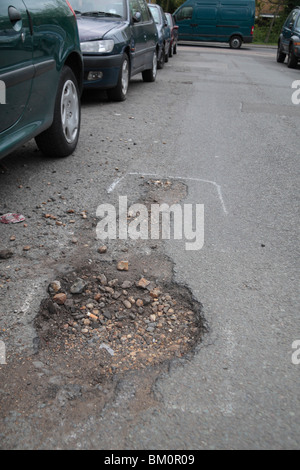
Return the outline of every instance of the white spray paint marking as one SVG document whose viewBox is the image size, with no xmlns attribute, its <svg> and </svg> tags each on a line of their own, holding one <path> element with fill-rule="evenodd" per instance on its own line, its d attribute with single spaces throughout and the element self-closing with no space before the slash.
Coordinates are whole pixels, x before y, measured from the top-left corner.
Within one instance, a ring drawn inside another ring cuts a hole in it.
<svg viewBox="0 0 300 470">
<path fill-rule="evenodd" d="M 217 192 L 224 214 L 227 215 L 228 213 L 223 197 L 222 193 L 221 186 L 214 181 L 203 179 L 190 177 L 170 176 L 172 175 L 167 176 L 163 176 L 155 174 L 147 173 L 134 172 L 130 172 L 122 177 L 117 179 L 111 184 L 107 190 L 108 194 L 114 191 L 114 190 L 119 184 L 122 180 L 128 176 L 143 176 L 152 177 L 160 179 L 164 178 L 178 180 L 199 182 L 211 184 L 216 188 Z"/>
<path fill-rule="evenodd" d="M 113 192 L 116 187 L 126 176 L 125 174 L 123 177 L 117 179 L 111 184 L 107 190 L 108 194 L 109 193 Z"/>
</svg>

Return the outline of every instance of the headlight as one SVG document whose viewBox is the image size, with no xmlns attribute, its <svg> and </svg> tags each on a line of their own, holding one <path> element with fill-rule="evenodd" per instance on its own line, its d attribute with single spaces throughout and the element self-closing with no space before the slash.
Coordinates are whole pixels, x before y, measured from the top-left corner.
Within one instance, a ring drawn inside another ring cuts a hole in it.
<svg viewBox="0 0 300 470">
<path fill-rule="evenodd" d="M 111 53 L 114 47 L 114 41 L 112 40 L 101 40 L 99 41 L 94 41 L 82 42 L 81 44 L 81 48 L 82 52 L 97 53 Z"/>
</svg>

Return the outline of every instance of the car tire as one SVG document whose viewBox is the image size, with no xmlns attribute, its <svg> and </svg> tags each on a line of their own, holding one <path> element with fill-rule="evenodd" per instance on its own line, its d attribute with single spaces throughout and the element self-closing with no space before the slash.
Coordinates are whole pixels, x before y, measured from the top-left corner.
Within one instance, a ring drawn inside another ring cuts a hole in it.
<svg viewBox="0 0 300 470">
<path fill-rule="evenodd" d="M 285 61 L 286 55 L 286 54 L 281 51 L 281 47 L 279 42 L 277 50 L 277 54 L 276 59 L 278 63 L 283 63 Z"/>
<path fill-rule="evenodd" d="M 167 52 L 165 50 L 165 63 L 168 63 L 169 59 L 169 55 L 170 45 L 169 48 Z"/>
<path fill-rule="evenodd" d="M 157 54 L 154 50 L 151 69 L 148 69 L 142 72 L 142 75 L 144 82 L 153 82 L 156 80 L 157 70 Z"/>
<path fill-rule="evenodd" d="M 176 55 L 177 53 L 177 45 L 176 42 L 173 48 L 173 54 Z"/>
<path fill-rule="evenodd" d="M 229 42 L 230 48 L 234 49 L 238 49 L 240 48 L 242 44 L 242 40 L 240 36 L 232 36 Z"/>
<path fill-rule="evenodd" d="M 158 69 L 162 69 L 164 68 L 165 60 L 165 52 L 164 47 L 161 51 L 160 57 L 158 61 L 157 66 Z"/>
<path fill-rule="evenodd" d="M 173 56 L 173 45 L 174 44 L 170 45 L 169 50 L 169 57 L 172 58 Z"/>
<path fill-rule="evenodd" d="M 122 60 L 118 81 L 117 87 L 107 90 L 108 97 L 112 101 L 125 101 L 126 99 L 129 85 L 130 75 L 130 64 L 128 55 L 125 53 Z"/>
<path fill-rule="evenodd" d="M 62 70 L 57 92 L 54 110 L 53 122 L 50 128 L 43 132 L 35 138 L 36 143 L 41 152 L 47 156 L 60 158 L 65 157 L 71 154 L 75 151 L 79 138 L 81 118 L 81 112 L 80 95 L 77 80 L 71 68 L 64 66 Z"/>
<path fill-rule="evenodd" d="M 294 47 L 290 46 L 288 57 L 288 59 L 287 64 L 288 68 L 296 68 L 298 62 L 298 58 L 294 55 L 293 48 Z"/>
</svg>

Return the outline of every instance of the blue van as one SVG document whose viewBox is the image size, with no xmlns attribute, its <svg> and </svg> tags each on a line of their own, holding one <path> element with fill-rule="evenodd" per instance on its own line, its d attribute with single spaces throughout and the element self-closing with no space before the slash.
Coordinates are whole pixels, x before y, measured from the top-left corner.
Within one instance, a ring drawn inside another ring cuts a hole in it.
<svg viewBox="0 0 300 470">
<path fill-rule="evenodd" d="M 175 11 L 174 16 L 176 23 L 179 27 L 179 41 L 198 41 L 221 42 L 228 42 L 231 48 L 237 49 L 241 47 L 242 43 L 251 43 L 253 38 L 255 15 L 255 0 L 188 0 Z"/>
</svg>

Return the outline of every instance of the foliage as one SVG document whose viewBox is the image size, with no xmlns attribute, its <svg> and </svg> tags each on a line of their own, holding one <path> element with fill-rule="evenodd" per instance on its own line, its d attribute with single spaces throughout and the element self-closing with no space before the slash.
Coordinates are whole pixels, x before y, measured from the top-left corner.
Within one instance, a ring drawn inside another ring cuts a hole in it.
<svg viewBox="0 0 300 470">
<path fill-rule="evenodd" d="M 163 10 L 166 12 L 172 13 L 180 6 L 186 1 L 184 0 L 158 0 L 155 2 L 161 6 L 162 6 Z"/>
</svg>

